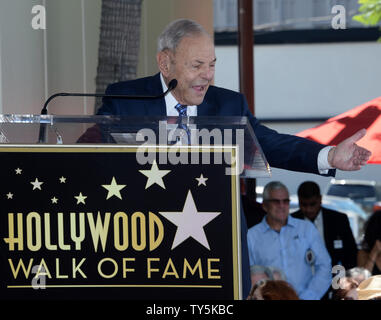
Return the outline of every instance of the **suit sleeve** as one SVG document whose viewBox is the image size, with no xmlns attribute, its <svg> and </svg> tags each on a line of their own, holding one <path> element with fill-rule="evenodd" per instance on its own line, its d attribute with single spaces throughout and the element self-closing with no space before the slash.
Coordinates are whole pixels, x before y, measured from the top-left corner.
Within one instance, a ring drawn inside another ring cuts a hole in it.
<svg viewBox="0 0 381 320">
<path fill-rule="evenodd" d="M 243 95 L 242 108 L 243 115 L 248 117 L 260 145 L 270 166 L 282 169 L 303 172 L 319 174 L 317 161 L 320 150 L 326 146 L 305 138 L 287 134 L 282 134 L 261 124 L 252 114 L 249 110 L 247 104 L 246 100 Z M 335 176 L 335 170 L 330 170 L 326 175 Z"/>
</svg>

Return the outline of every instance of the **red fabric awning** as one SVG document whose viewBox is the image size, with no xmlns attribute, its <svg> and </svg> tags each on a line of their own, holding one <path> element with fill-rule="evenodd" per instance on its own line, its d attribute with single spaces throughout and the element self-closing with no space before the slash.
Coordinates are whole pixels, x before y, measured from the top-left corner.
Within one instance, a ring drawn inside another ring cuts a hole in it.
<svg viewBox="0 0 381 320">
<path fill-rule="evenodd" d="M 345 139 L 349 137 L 362 128 L 368 129 L 365 137 L 358 141 L 357 144 L 371 151 L 372 155 L 367 163 L 380 164 L 381 162 L 381 96 L 375 99 L 354 108 L 344 113 L 329 119 L 322 124 L 295 134 L 316 141 L 323 144 L 332 145 L 336 145 Z"/>
</svg>

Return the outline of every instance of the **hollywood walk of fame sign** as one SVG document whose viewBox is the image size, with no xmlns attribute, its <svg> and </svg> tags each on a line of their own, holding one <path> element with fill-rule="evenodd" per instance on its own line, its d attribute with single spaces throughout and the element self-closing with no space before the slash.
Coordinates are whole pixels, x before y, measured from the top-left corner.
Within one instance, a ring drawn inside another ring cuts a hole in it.
<svg viewBox="0 0 381 320">
<path fill-rule="evenodd" d="M 1 164 L 0 173 L 0 244 L 0 299 L 236 299 L 240 299 L 239 226 L 238 176 L 226 175 L 227 164 L 180 163 L 174 164 L 160 162 L 159 152 L 168 152 L 166 148 L 158 149 L 157 158 L 151 163 L 139 164 L 136 156 L 137 146 L 92 146 L 88 145 L 44 146 L 16 146 L 2 145 L 0 149 Z M 218 151 L 234 158 L 236 149 L 220 147 Z"/>
</svg>

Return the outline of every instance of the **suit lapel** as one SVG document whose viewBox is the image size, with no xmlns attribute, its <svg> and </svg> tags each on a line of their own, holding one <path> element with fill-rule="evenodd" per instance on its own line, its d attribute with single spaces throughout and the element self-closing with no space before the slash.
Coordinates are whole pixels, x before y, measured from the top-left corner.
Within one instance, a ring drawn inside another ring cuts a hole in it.
<svg viewBox="0 0 381 320">
<path fill-rule="evenodd" d="M 217 107 L 213 100 L 211 92 L 211 89 L 210 86 L 204 98 L 204 100 L 201 104 L 197 106 L 197 115 L 200 116 L 216 116 L 217 114 Z"/>
<path fill-rule="evenodd" d="M 147 115 L 157 116 L 161 116 L 166 115 L 166 110 L 165 99 L 163 98 L 159 98 L 161 99 L 157 99 L 147 100 L 144 107 L 145 107 L 145 111 Z M 160 73 L 158 73 L 152 77 L 151 81 L 147 81 L 146 84 L 146 89 L 149 94 L 154 95 L 158 95 L 162 93 L 163 93 L 162 85 L 161 82 L 160 77 Z"/>
</svg>

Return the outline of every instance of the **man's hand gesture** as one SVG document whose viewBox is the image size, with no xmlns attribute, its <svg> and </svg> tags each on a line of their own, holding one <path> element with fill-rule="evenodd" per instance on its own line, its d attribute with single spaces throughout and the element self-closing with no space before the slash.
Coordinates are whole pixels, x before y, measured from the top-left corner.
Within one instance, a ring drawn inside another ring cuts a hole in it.
<svg viewBox="0 0 381 320">
<path fill-rule="evenodd" d="M 366 135 L 366 129 L 361 129 L 353 135 L 340 143 L 335 147 L 330 150 L 328 154 L 328 161 L 331 166 L 338 169 L 346 171 L 353 171 L 358 170 L 367 163 L 371 155 L 370 151 L 362 147 L 360 147 L 355 143 Z"/>
</svg>

